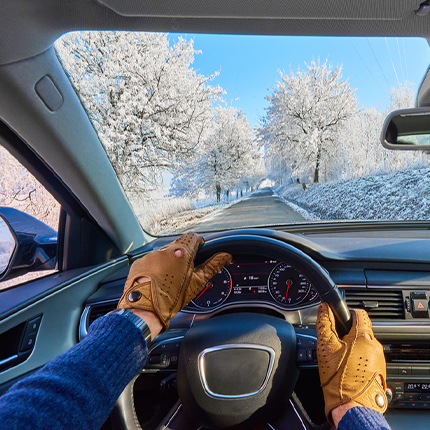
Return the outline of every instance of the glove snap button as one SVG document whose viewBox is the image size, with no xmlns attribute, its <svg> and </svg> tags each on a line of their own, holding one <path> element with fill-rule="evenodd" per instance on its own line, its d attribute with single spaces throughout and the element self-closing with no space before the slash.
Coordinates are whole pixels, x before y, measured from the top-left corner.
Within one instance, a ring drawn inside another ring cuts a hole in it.
<svg viewBox="0 0 430 430">
<path fill-rule="evenodd" d="M 131 302 L 137 302 L 142 296 L 142 295 L 139 291 L 135 290 L 136 291 L 133 291 L 129 294 L 128 299 Z"/>
<path fill-rule="evenodd" d="M 377 405 L 381 408 L 383 408 L 385 406 L 385 402 L 384 397 L 382 394 L 377 394 L 375 398 L 375 401 Z"/>
</svg>

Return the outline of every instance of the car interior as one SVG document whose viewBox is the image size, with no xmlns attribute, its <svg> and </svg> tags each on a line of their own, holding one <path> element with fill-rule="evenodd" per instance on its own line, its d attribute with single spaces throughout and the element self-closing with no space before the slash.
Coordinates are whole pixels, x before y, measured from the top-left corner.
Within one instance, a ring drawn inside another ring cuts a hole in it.
<svg viewBox="0 0 430 430">
<path fill-rule="evenodd" d="M 368 311 L 376 338 L 382 343 L 387 363 L 387 397 L 390 403 L 385 417 L 393 429 L 427 429 L 430 415 L 430 232 L 428 222 L 386 221 L 301 223 L 258 228 L 227 229 L 201 233 L 206 242 L 197 254 L 196 265 L 216 252 L 231 252 L 234 261 L 213 278 L 210 293 L 198 296 L 173 319 L 168 330 L 153 340 L 146 366 L 122 393 L 103 429 L 183 429 L 244 427 L 251 428 L 257 423 L 268 429 L 299 429 L 330 428 L 324 416 L 324 401 L 318 373 L 315 326 L 319 302 L 328 302 L 335 314 L 340 334 L 349 331 L 352 307 Z M 415 37 L 430 38 L 430 6 L 428 1 L 404 0 L 239 1 L 164 0 L 155 2 L 104 0 L 76 0 L 0 1 L 0 143 L 35 176 L 61 205 L 58 233 L 52 249 L 52 230 L 33 225 L 32 263 L 27 262 L 24 248 L 29 232 L 19 224 L 8 223 L 16 243 L 15 253 L 1 279 L 7 279 L 30 270 L 56 269 L 53 274 L 0 291 L 0 394 L 83 339 L 92 321 L 115 309 L 121 296 L 130 266 L 138 258 L 175 240 L 179 235 L 155 237 L 142 229 L 132 209 L 88 115 L 55 54 L 53 44 L 62 34 L 78 30 L 114 30 L 222 34 Z M 430 75 L 424 76 L 415 104 L 425 114 L 430 104 Z M 297 286 L 288 303 L 277 298 L 277 281 L 293 277 Z M 198 364 L 206 353 L 208 366 L 203 377 Z M 389 147 L 395 141 L 386 124 L 384 138 Z M 1 207 L 0 215 L 8 222 L 11 213 Z M 278 328 L 276 333 L 266 330 L 269 323 Z M 427 127 L 414 119 L 413 127 Z"/>
</svg>

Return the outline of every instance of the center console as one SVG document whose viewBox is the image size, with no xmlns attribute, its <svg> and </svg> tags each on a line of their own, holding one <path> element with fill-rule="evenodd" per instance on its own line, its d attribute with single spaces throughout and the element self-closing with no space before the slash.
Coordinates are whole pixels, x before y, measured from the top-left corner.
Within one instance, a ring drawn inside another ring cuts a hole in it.
<svg viewBox="0 0 430 430">
<path fill-rule="evenodd" d="M 387 361 L 387 395 L 390 408 L 405 409 L 430 409 L 430 349 L 423 347 L 419 348 L 406 345 L 399 345 L 395 347 L 384 347 Z"/>
</svg>

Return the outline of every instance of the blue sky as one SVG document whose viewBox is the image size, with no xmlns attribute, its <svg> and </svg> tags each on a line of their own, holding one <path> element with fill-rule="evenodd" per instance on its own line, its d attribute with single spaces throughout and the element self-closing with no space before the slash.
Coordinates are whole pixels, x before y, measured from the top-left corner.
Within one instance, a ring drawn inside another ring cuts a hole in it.
<svg viewBox="0 0 430 430">
<path fill-rule="evenodd" d="M 203 51 L 195 57 L 194 67 L 206 76 L 220 69 L 220 76 L 214 81 L 227 91 L 226 99 L 232 100 L 239 98 L 233 105 L 242 108 L 252 125 L 260 124 L 260 117 L 264 115 L 264 108 L 268 106 L 265 97 L 269 94 L 268 89 L 275 84 L 279 76 L 279 70 L 287 72 L 305 67 L 305 62 L 309 63 L 314 59 L 323 61 L 327 58 L 334 65 L 343 65 L 343 79 L 348 78 L 352 87 L 357 88 L 356 94 L 361 107 L 374 107 L 381 111 L 387 109 L 389 102 L 389 88 L 405 80 L 414 83 L 417 90 L 430 63 L 430 50 L 426 39 L 397 38 L 365 38 L 305 37 L 202 35 L 185 35 L 194 39 L 195 49 Z"/>
</svg>

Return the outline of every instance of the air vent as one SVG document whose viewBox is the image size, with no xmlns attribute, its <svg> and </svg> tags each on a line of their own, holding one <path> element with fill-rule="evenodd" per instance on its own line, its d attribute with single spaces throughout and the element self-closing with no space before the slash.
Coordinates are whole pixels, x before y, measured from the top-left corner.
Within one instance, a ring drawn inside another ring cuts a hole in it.
<svg viewBox="0 0 430 430">
<path fill-rule="evenodd" d="M 105 315 L 109 312 L 113 311 L 117 306 L 117 302 L 109 302 L 111 303 L 106 303 L 90 305 L 90 310 L 88 320 L 88 326 L 98 318 Z"/>
<path fill-rule="evenodd" d="M 404 310 L 403 299 L 401 290 L 369 289 L 345 288 L 345 298 L 347 303 L 350 308 L 365 309 L 372 320 L 403 319 L 404 317 Z"/>
</svg>

